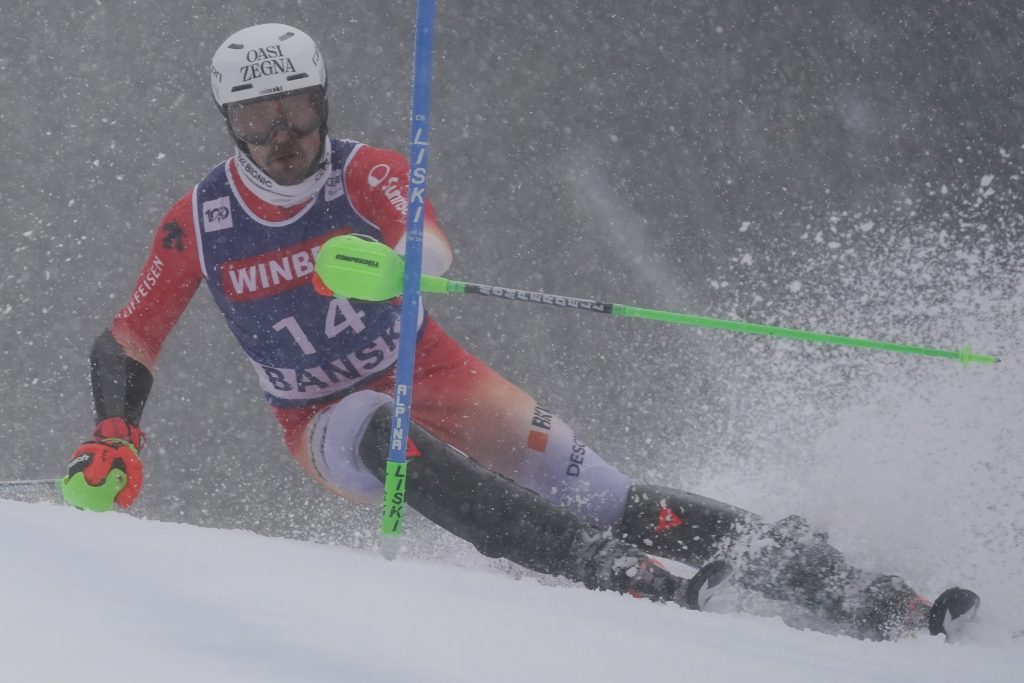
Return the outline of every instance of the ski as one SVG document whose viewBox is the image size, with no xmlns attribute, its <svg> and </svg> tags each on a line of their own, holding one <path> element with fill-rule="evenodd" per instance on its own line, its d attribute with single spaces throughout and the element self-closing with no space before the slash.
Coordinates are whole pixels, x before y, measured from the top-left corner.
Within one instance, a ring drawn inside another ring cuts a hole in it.
<svg viewBox="0 0 1024 683">
<path fill-rule="evenodd" d="M 733 567 L 724 560 L 719 559 L 705 565 L 687 582 L 685 592 L 685 606 L 690 609 L 703 611 L 709 602 L 714 596 L 728 581 L 733 574 Z"/>
<path fill-rule="evenodd" d="M 955 639 L 962 631 L 966 625 L 974 620 L 980 607 L 980 597 L 972 591 L 957 587 L 953 587 L 946 590 L 936 599 L 929 611 L 928 620 L 928 630 L 933 635 L 945 634 L 947 641 Z"/>
</svg>

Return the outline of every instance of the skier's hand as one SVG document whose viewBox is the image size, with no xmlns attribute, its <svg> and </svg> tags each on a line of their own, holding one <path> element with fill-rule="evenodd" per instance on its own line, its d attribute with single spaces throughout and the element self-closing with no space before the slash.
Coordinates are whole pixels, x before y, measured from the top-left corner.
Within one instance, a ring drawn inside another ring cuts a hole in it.
<svg viewBox="0 0 1024 683">
<path fill-rule="evenodd" d="M 337 296 L 326 284 L 318 274 L 314 272 L 312 278 L 312 284 L 315 291 L 322 296 L 333 298 Z"/>
<path fill-rule="evenodd" d="M 128 507 L 136 500 L 141 489 L 143 477 L 143 469 L 139 454 L 144 441 L 144 435 L 140 429 L 121 418 L 108 418 L 100 423 L 95 430 L 93 440 L 86 441 L 75 451 L 66 476 L 61 480 L 60 485 L 65 501 L 76 507 L 96 511 L 110 511 L 116 502 L 120 507 Z"/>
<path fill-rule="evenodd" d="M 315 291 L 320 295 L 331 298 L 335 298 L 339 296 L 328 287 L 316 272 L 312 277 L 312 284 Z M 365 303 L 390 303 L 394 305 L 401 305 L 401 296 L 381 301 L 365 301 Z M 363 300 L 349 297 L 345 297 L 352 301 L 359 302 L 363 302 Z"/>
</svg>

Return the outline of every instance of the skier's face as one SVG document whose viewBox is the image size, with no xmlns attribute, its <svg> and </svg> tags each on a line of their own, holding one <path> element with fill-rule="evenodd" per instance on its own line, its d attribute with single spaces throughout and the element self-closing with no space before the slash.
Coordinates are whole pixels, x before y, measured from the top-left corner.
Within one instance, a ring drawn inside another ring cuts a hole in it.
<svg viewBox="0 0 1024 683">
<path fill-rule="evenodd" d="M 249 152 L 252 160 L 270 176 L 273 180 L 282 185 L 295 185 L 306 178 L 320 151 L 321 140 L 319 129 L 303 136 L 298 136 L 288 130 L 278 130 L 266 144 L 258 145 L 249 144 Z"/>
<path fill-rule="evenodd" d="M 251 158 L 274 180 L 283 185 L 296 184 L 306 177 L 320 149 L 320 134 L 326 111 L 324 99 L 319 89 L 307 89 L 283 97 L 228 106 L 228 122 L 236 136 L 247 144 Z"/>
</svg>

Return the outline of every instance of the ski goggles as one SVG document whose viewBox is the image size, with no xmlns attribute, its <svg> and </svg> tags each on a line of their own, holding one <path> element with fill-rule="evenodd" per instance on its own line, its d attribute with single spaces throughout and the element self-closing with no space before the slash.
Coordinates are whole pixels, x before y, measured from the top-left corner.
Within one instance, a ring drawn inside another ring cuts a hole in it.
<svg viewBox="0 0 1024 683">
<path fill-rule="evenodd" d="M 227 108 L 228 123 L 235 136 L 241 141 L 251 145 L 262 145 L 268 143 L 278 130 L 285 130 L 294 135 L 300 137 L 310 134 L 320 128 L 326 118 L 326 104 L 321 88 L 315 87 L 268 99 L 229 104 Z"/>
</svg>

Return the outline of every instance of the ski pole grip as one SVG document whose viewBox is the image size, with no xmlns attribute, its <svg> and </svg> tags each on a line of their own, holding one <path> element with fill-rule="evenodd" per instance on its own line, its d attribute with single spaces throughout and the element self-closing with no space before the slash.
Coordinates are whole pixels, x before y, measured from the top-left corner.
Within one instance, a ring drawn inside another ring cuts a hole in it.
<svg viewBox="0 0 1024 683">
<path fill-rule="evenodd" d="M 112 469 L 103 482 L 96 486 L 91 485 L 86 481 L 84 473 L 80 472 L 65 477 L 59 481 L 59 487 L 66 502 L 77 508 L 99 512 L 105 512 L 113 510 L 116 497 L 127 484 L 127 476 L 121 469 Z"/>
</svg>

